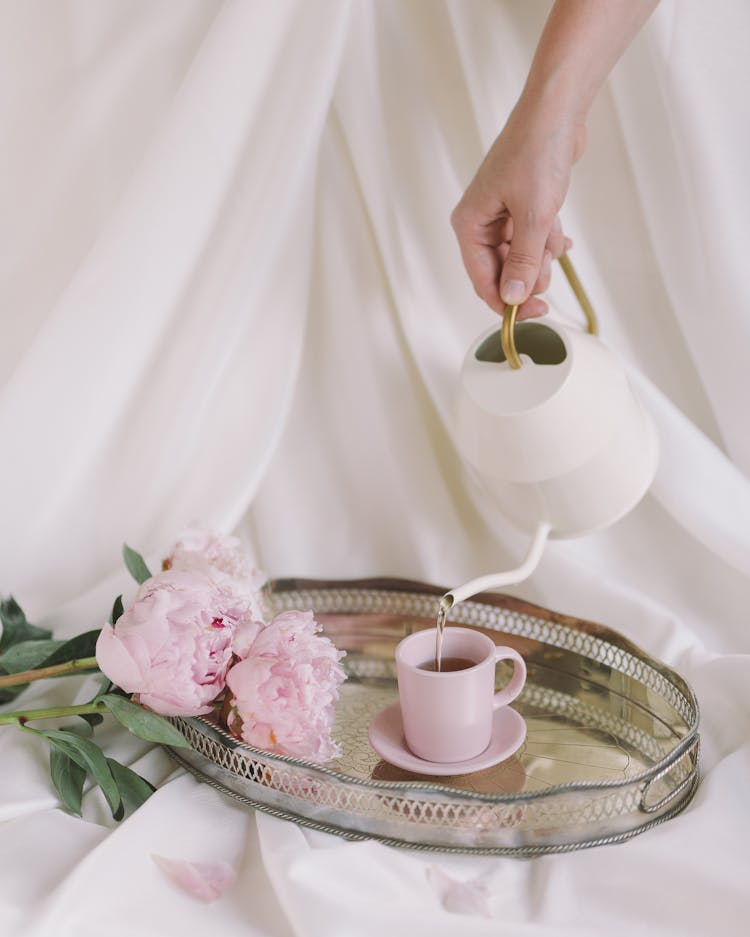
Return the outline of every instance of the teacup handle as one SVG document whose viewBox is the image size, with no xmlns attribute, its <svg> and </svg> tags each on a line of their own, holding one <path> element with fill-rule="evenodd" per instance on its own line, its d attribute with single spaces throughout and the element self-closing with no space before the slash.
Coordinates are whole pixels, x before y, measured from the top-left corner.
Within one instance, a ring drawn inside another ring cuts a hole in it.
<svg viewBox="0 0 750 937">
<path fill-rule="evenodd" d="M 579 278 L 567 254 L 563 253 L 559 258 L 559 262 L 572 290 L 578 301 L 584 313 L 587 323 L 587 330 L 590 334 L 598 335 L 598 322 L 595 312 Z M 507 304 L 505 308 L 503 318 L 501 332 L 501 343 L 504 355 L 511 368 L 518 369 L 522 366 L 515 344 L 514 335 L 518 305 Z"/>
<path fill-rule="evenodd" d="M 512 678 L 505 687 L 494 695 L 493 709 L 497 710 L 513 701 L 521 692 L 525 684 L 527 673 L 525 661 L 519 653 L 510 647 L 497 647 L 495 651 L 495 663 L 504 660 L 512 660 L 514 665 Z"/>
</svg>

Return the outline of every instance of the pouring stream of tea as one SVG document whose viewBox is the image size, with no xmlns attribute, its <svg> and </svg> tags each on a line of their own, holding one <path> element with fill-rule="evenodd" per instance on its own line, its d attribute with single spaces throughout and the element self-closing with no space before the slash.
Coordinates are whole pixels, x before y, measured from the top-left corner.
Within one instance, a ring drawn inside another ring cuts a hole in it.
<svg viewBox="0 0 750 937">
<path fill-rule="evenodd" d="M 452 597 L 448 593 L 441 598 L 441 600 L 438 608 L 436 628 L 435 672 L 441 672 L 442 648 L 444 633 L 448 612 L 453 603 Z"/>
<path fill-rule="evenodd" d="M 448 612 L 453 606 L 478 593 L 487 590 L 494 589 L 521 582 L 530 576 L 538 565 L 551 528 L 549 524 L 542 522 L 537 528 L 524 561 L 517 567 L 511 570 L 479 577 L 449 591 L 441 597 L 437 613 L 436 632 L 435 670 L 441 672 L 442 647 Z"/>
</svg>

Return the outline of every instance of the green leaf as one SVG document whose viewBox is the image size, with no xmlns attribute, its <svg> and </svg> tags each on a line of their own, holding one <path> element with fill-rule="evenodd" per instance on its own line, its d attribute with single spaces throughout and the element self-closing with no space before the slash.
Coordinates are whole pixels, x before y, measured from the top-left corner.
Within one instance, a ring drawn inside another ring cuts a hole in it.
<svg viewBox="0 0 750 937">
<path fill-rule="evenodd" d="M 86 657 L 94 657 L 98 630 L 92 630 L 67 641 L 43 639 L 22 641 L 14 644 L 0 655 L 0 674 L 19 673 L 29 669 L 36 669 Z M 12 701 L 28 684 L 0 689 L 0 705 Z"/>
<path fill-rule="evenodd" d="M 76 716 L 83 721 L 72 724 L 67 724 L 62 727 L 65 731 L 69 731 L 81 737 L 92 738 L 94 729 L 92 724 L 86 717 L 86 715 L 92 715 L 96 716 L 99 714 L 84 714 Z M 101 722 L 103 717 L 99 716 Z"/>
<path fill-rule="evenodd" d="M 29 684 L 22 684 L 11 687 L 8 687 L 0 689 L 0 705 L 13 701 Z M 0 674 L 7 674 L 7 671 L 0 667 Z"/>
<path fill-rule="evenodd" d="M 89 702 L 96 702 L 109 692 L 114 686 L 110 679 L 104 674 L 96 694 Z"/>
<path fill-rule="evenodd" d="M 135 735 L 142 739 L 172 746 L 190 748 L 191 746 L 177 728 L 164 718 L 132 702 L 114 694 L 107 694 L 101 698 L 115 718 Z"/>
<path fill-rule="evenodd" d="M 104 674 L 96 694 L 92 699 L 87 702 L 91 703 L 96 702 L 108 693 L 113 684 L 107 676 Z M 102 723 L 104 718 L 102 714 L 98 713 L 86 713 L 77 715 L 81 718 L 93 728 Z"/>
<path fill-rule="evenodd" d="M 152 575 L 141 555 L 132 549 L 127 544 L 123 544 L 123 557 L 126 567 L 133 577 L 139 584 L 150 578 Z"/>
<path fill-rule="evenodd" d="M 19 627 L 27 623 L 26 616 L 20 606 L 11 595 L 7 599 L 0 601 L 0 620 L 2 620 L 3 626 L 7 628 L 12 628 Z"/>
<path fill-rule="evenodd" d="M 119 595 L 114 602 L 111 614 L 108 622 L 113 626 L 117 622 L 124 612 L 124 608 L 122 600 L 122 595 Z"/>
<path fill-rule="evenodd" d="M 13 644 L 10 648 L 0 655 L 0 664 L 7 673 L 17 673 L 39 667 L 52 653 L 62 646 L 66 642 L 59 640 L 46 639 L 44 640 L 28 640 Z"/>
<path fill-rule="evenodd" d="M 101 629 L 95 629 L 83 633 L 61 643 L 61 645 L 43 661 L 43 666 L 51 666 L 73 660 L 95 656 L 96 643 Z"/>
<path fill-rule="evenodd" d="M 100 687 L 95 698 L 96 699 L 105 695 L 112 689 L 114 688 L 114 684 L 112 682 L 109 678 L 105 676 L 101 683 Z"/>
<path fill-rule="evenodd" d="M 51 631 L 34 626 L 28 622 L 23 611 L 16 601 L 11 597 L 0 601 L 0 621 L 3 627 L 0 637 L 0 652 L 17 643 L 25 641 L 51 638 Z"/>
<path fill-rule="evenodd" d="M 51 744 L 50 751 L 50 772 L 53 783 L 67 809 L 75 815 L 80 816 L 81 812 L 82 791 L 87 772 L 59 748 Z"/>
<path fill-rule="evenodd" d="M 83 719 L 91 728 L 92 732 L 94 727 L 102 723 L 104 718 L 101 714 L 97 713 L 88 713 L 86 714 L 79 714 L 79 718 Z"/>
<path fill-rule="evenodd" d="M 107 763 L 118 786 L 123 801 L 134 810 L 141 806 L 155 791 L 155 787 L 146 780 L 129 768 L 112 759 L 107 758 Z"/>
<path fill-rule="evenodd" d="M 32 730 L 43 736 L 54 746 L 87 772 L 91 774 L 95 781 L 101 788 L 107 800 L 114 819 L 120 819 L 123 814 L 123 808 L 121 796 L 105 757 L 100 749 L 92 742 L 69 731 L 59 729 L 57 730 Z"/>
</svg>

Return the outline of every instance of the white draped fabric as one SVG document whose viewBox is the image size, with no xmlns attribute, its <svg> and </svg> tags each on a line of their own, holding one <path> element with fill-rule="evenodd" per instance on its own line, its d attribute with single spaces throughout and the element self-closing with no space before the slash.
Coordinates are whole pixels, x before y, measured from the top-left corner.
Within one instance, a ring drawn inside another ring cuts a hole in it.
<svg viewBox="0 0 750 937">
<path fill-rule="evenodd" d="M 156 560 L 189 522 L 239 531 L 270 575 L 400 575 L 447 585 L 517 562 L 526 544 L 467 474 L 454 444 L 456 379 L 465 348 L 492 320 L 467 281 L 447 217 L 519 94 L 549 3 L 514 0 L 5 0 L 0 6 L 0 441 L 0 589 L 64 635 L 97 626 L 124 584 L 118 553 L 124 540 Z M 664 0 L 602 90 L 590 118 L 588 150 L 576 168 L 562 220 L 575 241 L 573 258 L 599 312 L 604 340 L 623 358 L 657 423 L 663 452 L 658 476 L 644 502 L 613 529 L 575 541 L 552 543 L 532 580 L 512 590 L 524 598 L 616 628 L 690 679 L 701 702 L 704 782 L 688 812 L 624 845 L 527 861 L 413 854 L 372 843 L 351 844 L 241 809 L 172 767 L 165 755 L 110 728 L 112 751 L 162 787 L 141 810 L 115 829 L 96 793 L 85 796 L 85 823 L 62 813 L 48 778 L 45 749 L 14 729 L 0 728 L 0 933 L 47 936 L 235 934 L 311 937 L 396 934 L 665 935 L 745 934 L 748 913 L 750 734 L 750 440 L 750 292 L 745 275 L 750 187 L 750 100 L 746 93 L 750 7 L 742 0 Z M 219 903 L 202 907 L 170 886 L 149 858 L 151 854 L 235 863 L 240 881 Z M 444 910 L 424 871 L 434 863 L 458 879 L 491 874 L 493 919 L 459 918 Z M 563 279 L 556 273 L 550 293 L 554 316 L 570 322 L 581 317 Z M 27 703 L 72 698 L 63 683 L 27 690 Z"/>
</svg>

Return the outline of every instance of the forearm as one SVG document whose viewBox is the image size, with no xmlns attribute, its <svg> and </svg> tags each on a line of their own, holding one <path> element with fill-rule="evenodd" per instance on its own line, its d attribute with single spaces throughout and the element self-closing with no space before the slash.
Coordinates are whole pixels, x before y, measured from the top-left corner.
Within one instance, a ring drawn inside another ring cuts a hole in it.
<svg viewBox="0 0 750 937">
<path fill-rule="evenodd" d="M 532 105 L 574 122 L 582 123 L 596 94 L 617 61 L 657 5 L 658 0 L 556 0 L 544 28 L 519 104 Z"/>
<path fill-rule="evenodd" d="M 522 95 L 451 217 L 467 271 L 478 293 L 497 313 L 503 313 L 505 304 L 520 306 L 519 318 L 543 313 L 546 307 L 535 295 L 548 287 L 550 261 L 567 248 L 557 217 L 568 190 L 572 166 L 582 153 L 585 143 L 585 122 L 591 103 L 610 71 L 657 4 L 658 0 L 556 0 L 546 23 Z"/>
</svg>

